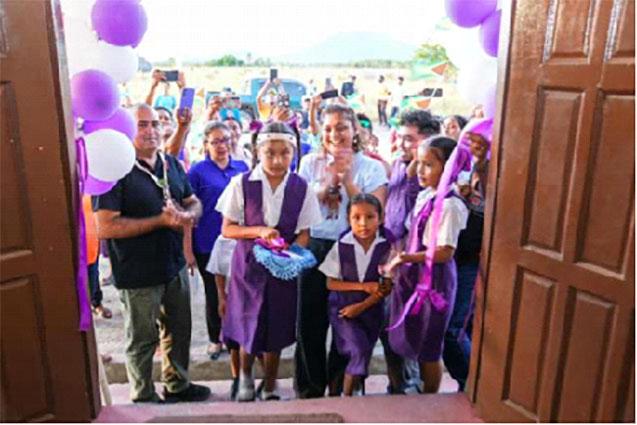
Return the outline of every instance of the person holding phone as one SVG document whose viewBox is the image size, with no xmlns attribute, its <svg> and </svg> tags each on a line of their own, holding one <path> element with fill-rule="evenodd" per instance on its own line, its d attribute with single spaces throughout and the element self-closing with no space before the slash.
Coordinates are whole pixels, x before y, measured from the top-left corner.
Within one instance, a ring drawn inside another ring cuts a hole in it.
<svg viewBox="0 0 637 425">
<path fill-rule="evenodd" d="M 267 120 L 272 118 L 275 109 L 279 100 L 279 97 L 286 94 L 282 83 L 278 78 L 278 72 L 272 72 L 276 69 L 272 69 L 270 73 L 270 78 L 264 82 L 264 84 L 257 95 L 257 107 L 259 116 L 261 120 Z"/>
<path fill-rule="evenodd" d="M 339 103 L 327 105 L 323 113 L 322 134 L 322 152 L 309 154 L 303 157 L 300 164 L 299 175 L 305 179 L 318 198 L 323 219 L 320 224 L 311 227 L 309 247 L 320 265 L 338 238 L 348 228 L 347 213 L 347 204 L 354 195 L 361 193 L 373 194 L 383 205 L 386 197 L 387 176 L 383 167 L 379 162 L 364 155 L 361 149 L 359 137 L 359 126 L 353 109 Z M 299 315 L 297 326 L 298 338 L 295 355 L 295 389 L 299 398 L 322 397 L 329 382 L 330 395 L 340 394 L 347 359 L 340 355 L 334 345 L 330 351 L 328 361 L 325 347 L 329 322 L 327 312 L 328 293 L 325 276 L 316 266 L 301 275 Z M 320 102 L 320 96 L 316 96 L 315 102 Z"/>
<path fill-rule="evenodd" d="M 157 107 L 163 107 L 172 112 L 174 111 L 177 106 L 177 99 L 170 92 L 170 81 L 167 80 L 165 72 L 155 68 L 151 75 L 152 83 L 148 95 L 146 96 L 145 103 L 150 106 Z M 185 77 L 183 72 L 177 70 L 177 78 L 175 82 L 180 90 L 185 87 Z M 164 88 L 164 93 L 155 98 L 155 93 L 160 84 L 163 84 Z"/>
</svg>

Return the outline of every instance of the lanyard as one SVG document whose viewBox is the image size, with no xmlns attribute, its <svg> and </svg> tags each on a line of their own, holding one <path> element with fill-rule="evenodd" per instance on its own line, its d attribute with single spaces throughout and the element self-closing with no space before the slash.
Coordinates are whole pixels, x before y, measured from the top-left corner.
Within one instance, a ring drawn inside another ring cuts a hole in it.
<svg viewBox="0 0 637 425">
<path fill-rule="evenodd" d="M 162 163 L 163 169 L 163 178 L 160 180 L 156 175 L 140 164 L 139 160 L 135 160 L 135 167 L 151 177 L 152 180 L 162 191 L 165 202 L 171 199 L 170 191 L 169 186 L 167 167 L 167 162 L 164 156 L 161 152 L 157 152 Z"/>
</svg>

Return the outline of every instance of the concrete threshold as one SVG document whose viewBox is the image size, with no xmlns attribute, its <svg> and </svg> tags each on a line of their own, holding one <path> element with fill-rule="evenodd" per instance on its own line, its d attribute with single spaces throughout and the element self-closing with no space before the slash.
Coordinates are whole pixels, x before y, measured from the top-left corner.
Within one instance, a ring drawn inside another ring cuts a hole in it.
<svg viewBox="0 0 637 425">
<path fill-rule="evenodd" d="M 443 381 L 442 394 L 388 396 L 383 394 L 386 378 L 382 376 L 370 376 L 365 383 L 369 394 L 362 397 L 338 397 L 303 400 L 294 399 L 291 379 L 279 381 L 281 401 L 242 403 L 227 401 L 230 381 L 215 381 L 202 383 L 211 387 L 213 394 L 208 401 L 199 403 L 186 403 L 162 405 L 133 405 L 127 399 L 128 385 L 110 385 L 114 403 L 128 403 L 104 406 L 96 422 L 151 422 L 238 423 L 289 423 L 293 422 L 308 423 L 360 422 L 371 423 L 397 423 L 430 422 L 444 423 L 469 422 L 480 422 L 466 396 L 462 393 L 443 392 L 449 390 L 450 382 Z M 158 393 L 161 387 L 156 383 Z"/>
</svg>

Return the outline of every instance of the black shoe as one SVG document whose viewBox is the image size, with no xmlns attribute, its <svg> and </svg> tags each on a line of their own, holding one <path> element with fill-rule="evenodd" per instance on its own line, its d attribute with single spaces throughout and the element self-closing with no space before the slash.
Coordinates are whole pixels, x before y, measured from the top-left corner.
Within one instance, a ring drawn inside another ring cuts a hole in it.
<svg viewBox="0 0 637 425">
<path fill-rule="evenodd" d="M 239 378 L 237 377 L 238 378 L 234 378 L 231 387 L 230 396 L 230 400 L 232 401 L 236 401 L 236 398 L 238 390 L 239 382 Z"/>
<path fill-rule="evenodd" d="M 153 393 L 151 397 L 139 399 L 132 400 L 134 404 L 135 403 L 148 403 L 163 404 L 164 400 L 160 398 L 158 394 L 157 393 Z"/>
<path fill-rule="evenodd" d="M 185 390 L 180 392 L 176 393 L 169 392 L 164 386 L 164 399 L 166 403 L 189 402 L 193 402 L 204 401 L 210 397 L 211 391 L 208 387 L 191 383 Z"/>
</svg>

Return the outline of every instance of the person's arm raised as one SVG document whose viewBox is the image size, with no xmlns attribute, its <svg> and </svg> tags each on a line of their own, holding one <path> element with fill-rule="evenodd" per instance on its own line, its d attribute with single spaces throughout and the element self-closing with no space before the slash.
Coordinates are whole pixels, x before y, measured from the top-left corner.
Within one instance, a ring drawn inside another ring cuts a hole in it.
<svg viewBox="0 0 637 425">
<path fill-rule="evenodd" d="M 267 92 L 268 88 L 272 85 L 270 80 L 266 80 L 261 88 L 258 93 L 256 99 L 258 107 L 258 109 L 262 109 L 263 107 L 262 103 L 263 99 L 263 98 Z"/>
<path fill-rule="evenodd" d="M 192 111 L 188 108 L 186 108 L 177 110 L 177 128 L 167 141 L 166 144 L 165 150 L 167 154 L 177 157 L 183 148 L 189 131 L 192 118 Z"/>
<path fill-rule="evenodd" d="M 317 95 L 312 98 L 309 111 L 310 130 L 313 135 L 316 135 L 320 133 L 319 123 L 317 118 L 318 112 L 319 107 L 322 101 L 321 95 Z"/>
<path fill-rule="evenodd" d="M 146 97 L 145 102 L 147 105 L 152 107 L 155 93 L 155 91 L 158 86 L 165 78 L 164 74 L 162 71 L 155 69 L 152 74 L 152 81 L 151 86 L 149 92 Z"/>
</svg>

